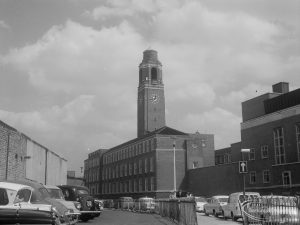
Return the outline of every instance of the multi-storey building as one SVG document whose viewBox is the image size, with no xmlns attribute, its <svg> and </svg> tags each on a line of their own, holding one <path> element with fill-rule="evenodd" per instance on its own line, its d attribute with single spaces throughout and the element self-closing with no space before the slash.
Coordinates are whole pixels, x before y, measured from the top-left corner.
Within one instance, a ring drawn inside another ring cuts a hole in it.
<svg viewBox="0 0 300 225">
<path fill-rule="evenodd" d="M 84 180 L 86 185 L 89 189 L 92 195 L 98 196 L 101 192 L 101 175 L 100 173 L 102 165 L 102 159 L 101 161 L 102 154 L 108 149 L 99 149 L 89 154 L 88 155 L 88 159 L 84 160 Z"/>
<path fill-rule="evenodd" d="M 289 92 L 289 84 L 283 82 L 273 85 L 273 93 L 267 93 L 242 103 L 243 122 L 241 124 L 241 136 L 242 148 L 246 148 L 250 149 L 248 167 L 249 172 L 247 182 L 247 189 L 256 190 L 269 193 L 300 193 L 300 101 L 300 88 Z"/>
<path fill-rule="evenodd" d="M 290 92 L 288 83 L 282 82 L 277 84 L 273 85 L 273 92 L 264 94 L 246 101 L 242 103 L 242 111 L 243 121 L 241 124 L 241 142 L 233 144 L 228 148 L 220 149 L 215 152 L 216 162 L 216 166 L 189 171 L 189 191 L 202 195 L 227 194 L 233 192 L 242 190 L 243 176 L 239 172 L 238 161 L 246 160 L 248 165 L 248 170 L 245 181 L 245 189 L 249 191 L 257 191 L 263 194 L 300 194 L 300 88 Z M 248 149 L 250 153 L 242 153 L 241 149 Z M 200 182 L 203 180 L 207 182 Z"/>
<path fill-rule="evenodd" d="M 162 65 L 155 50 L 146 50 L 143 54 L 143 59 L 139 67 L 139 80 L 137 106 L 137 138 L 124 143 L 108 150 L 102 154 L 101 159 L 102 164 L 99 169 L 101 181 L 99 181 L 101 197 L 106 198 L 117 198 L 121 196 L 131 196 L 136 198 L 142 196 L 163 197 L 167 197 L 175 191 L 186 191 L 186 170 L 207 166 L 214 165 L 214 138 L 212 134 L 201 134 L 197 132 L 194 134 L 188 134 L 166 126 L 165 117 L 165 105 L 164 88 L 162 72 Z M 85 178 L 91 176 L 86 162 L 85 167 Z M 87 180 L 86 185 L 89 186 L 93 184 Z"/>
</svg>

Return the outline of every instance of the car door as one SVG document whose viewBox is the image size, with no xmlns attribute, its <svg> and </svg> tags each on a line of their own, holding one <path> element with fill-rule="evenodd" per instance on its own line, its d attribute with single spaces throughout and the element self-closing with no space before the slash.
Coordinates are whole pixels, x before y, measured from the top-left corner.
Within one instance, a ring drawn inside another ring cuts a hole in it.
<svg viewBox="0 0 300 225">
<path fill-rule="evenodd" d="M 13 221 L 18 222 L 14 220 L 17 216 L 17 211 L 18 207 L 13 206 L 9 204 L 9 194 L 8 194 L 6 189 L 4 188 L 0 188 L 0 222 L 1 224 L 6 223 L 9 221 Z"/>
<path fill-rule="evenodd" d="M 20 222 L 30 224 L 37 222 L 41 223 L 42 222 L 50 222 L 50 224 L 53 220 L 53 217 L 50 210 L 50 206 L 42 204 L 32 204 L 30 201 L 32 194 L 32 189 L 28 188 L 21 188 L 17 193 L 14 203 L 15 206 L 19 206 L 18 213 L 18 222 Z"/>
</svg>

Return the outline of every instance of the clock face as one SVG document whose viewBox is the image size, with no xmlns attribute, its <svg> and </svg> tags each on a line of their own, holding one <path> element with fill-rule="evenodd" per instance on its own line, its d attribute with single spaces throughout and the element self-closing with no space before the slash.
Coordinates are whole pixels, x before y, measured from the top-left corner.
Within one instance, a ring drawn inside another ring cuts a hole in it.
<svg viewBox="0 0 300 225">
<path fill-rule="evenodd" d="M 159 102 L 159 96 L 157 94 L 153 94 L 151 95 L 149 100 L 151 101 L 149 102 L 155 103 Z"/>
</svg>

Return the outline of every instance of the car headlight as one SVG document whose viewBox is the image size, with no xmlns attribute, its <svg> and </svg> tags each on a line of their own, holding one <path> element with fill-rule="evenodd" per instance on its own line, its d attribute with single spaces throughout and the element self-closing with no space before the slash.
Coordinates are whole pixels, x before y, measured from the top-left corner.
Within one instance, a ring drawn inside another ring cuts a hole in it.
<svg viewBox="0 0 300 225">
<path fill-rule="evenodd" d="M 79 210 L 82 208 L 81 203 L 79 202 L 74 202 L 75 208 Z"/>
</svg>

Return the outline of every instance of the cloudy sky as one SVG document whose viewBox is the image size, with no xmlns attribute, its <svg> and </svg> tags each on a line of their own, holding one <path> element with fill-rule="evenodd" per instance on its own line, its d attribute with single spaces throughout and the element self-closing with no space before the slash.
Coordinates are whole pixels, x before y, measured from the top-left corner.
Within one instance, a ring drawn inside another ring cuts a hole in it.
<svg viewBox="0 0 300 225">
<path fill-rule="evenodd" d="M 266 92 L 271 92 L 271 85 L 281 81 L 289 82 L 291 90 L 300 88 L 300 1 L 296 0 L 128 0 L 32 0 L 21 1 L 0 0 L 0 120 L 14 127 L 38 142 L 68 159 L 68 168 L 79 171 L 88 153 L 100 148 L 109 148 L 135 138 L 137 131 L 137 102 L 138 66 L 142 59 L 142 52 L 149 48 L 157 50 L 159 58 L 163 65 L 163 76 L 165 87 L 167 125 L 185 132 L 211 133 L 215 135 L 215 149 L 226 147 L 232 143 L 240 141 L 241 102 Z"/>
</svg>

